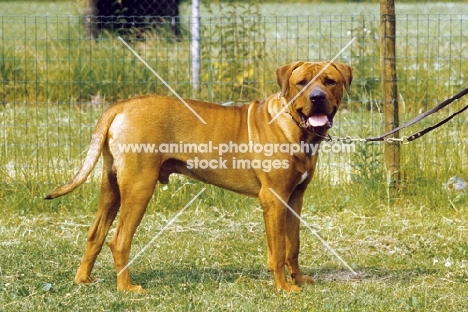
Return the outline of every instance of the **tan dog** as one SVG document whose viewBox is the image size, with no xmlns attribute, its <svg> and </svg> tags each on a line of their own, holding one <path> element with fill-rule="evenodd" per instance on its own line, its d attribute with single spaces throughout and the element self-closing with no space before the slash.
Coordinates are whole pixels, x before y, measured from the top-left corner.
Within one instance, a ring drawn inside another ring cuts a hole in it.
<svg viewBox="0 0 468 312">
<path fill-rule="evenodd" d="M 127 266 L 133 236 L 144 214 L 157 182 L 168 183 L 170 173 L 179 173 L 242 194 L 258 197 L 263 210 L 267 239 L 268 267 L 273 274 L 276 289 L 295 291 L 300 289 L 296 284 L 313 283 L 313 279 L 302 275 L 298 265 L 299 243 L 299 219 L 278 199 L 278 194 L 297 214 L 301 213 L 304 192 L 314 173 L 318 154 L 304 148 L 299 151 L 295 148 L 301 144 L 319 144 L 329 128 L 341 102 L 344 87 L 348 93 L 352 78 L 352 68 L 346 64 L 320 62 L 316 63 L 296 62 L 276 69 L 276 78 L 281 91 L 263 100 L 237 107 L 229 107 L 192 100 L 185 101 L 207 124 L 203 124 L 179 99 L 154 95 L 141 96 L 120 102 L 110 107 L 99 120 L 92 136 L 91 145 L 82 167 L 71 182 L 52 191 L 46 198 L 51 199 L 70 193 L 84 182 L 102 154 L 103 158 L 103 168 L 100 199 L 96 219 L 89 232 L 85 255 L 75 277 L 76 283 L 89 283 L 95 280 L 91 276 L 93 265 L 119 209 L 120 216 L 116 230 L 110 244 L 117 272 L 122 272 L 117 278 L 117 290 L 144 292 L 143 287 L 132 284 Z M 156 151 L 128 149 L 129 144 L 147 144 L 160 149 Z M 284 267 L 288 268 L 292 284 L 288 283 Z"/>
</svg>

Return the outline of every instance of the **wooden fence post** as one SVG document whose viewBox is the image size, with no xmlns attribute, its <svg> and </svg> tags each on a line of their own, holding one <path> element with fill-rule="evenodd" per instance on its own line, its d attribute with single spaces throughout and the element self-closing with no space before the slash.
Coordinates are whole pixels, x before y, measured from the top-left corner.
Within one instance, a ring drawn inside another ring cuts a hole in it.
<svg viewBox="0 0 468 312">
<path fill-rule="evenodd" d="M 398 106 L 397 79 L 396 70 L 396 58 L 395 45 L 396 39 L 395 24 L 395 11 L 394 0 L 380 0 L 380 48 L 382 91 L 384 119 L 384 133 L 392 130 L 397 127 L 399 123 Z M 387 180 L 392 188 L 396 188 L 400 179 L 400 145 L 397 143 L 390 143 L 386 142 L 384 154 L 387 176 Z M 395 137 L 398 137 L 398 133 L 395 133 Z"/>
</svg>

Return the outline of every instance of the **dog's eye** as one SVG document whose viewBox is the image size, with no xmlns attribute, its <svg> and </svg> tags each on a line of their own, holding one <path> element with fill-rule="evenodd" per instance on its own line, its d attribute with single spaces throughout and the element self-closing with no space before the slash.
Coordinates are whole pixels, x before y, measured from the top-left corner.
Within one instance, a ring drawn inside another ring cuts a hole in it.
<svg viewBox="0 0 468 312">
<path fill-rule="evenodd" d="M 328 78 L 326 78 L 325 81 L 325 85 L 332 86 L 336 85 L 336 81 L 332 79 Z"/>
<path fill-rule="evenodd" d="M 308 81 L 305 79 L 302 80 L 297 83 L 298 87 L 299 86 L 303 87 L 307 85 Z"/>
</svg>

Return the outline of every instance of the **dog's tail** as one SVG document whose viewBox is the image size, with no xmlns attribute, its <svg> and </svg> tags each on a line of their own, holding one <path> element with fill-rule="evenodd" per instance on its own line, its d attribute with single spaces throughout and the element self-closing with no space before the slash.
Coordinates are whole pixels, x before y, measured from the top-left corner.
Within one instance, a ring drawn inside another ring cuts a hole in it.
<svg viewBox="0 0 468 312">
<path fill-rule="evenodd" d="M 46 199 L 53 199 L 68 194 L 84 183 L 98 161 L 107 137 L 108 130 L 117 113 L 115 109 L 108 109 L 102 116 L 98 122 L 92 136 L 92 138 L 87 155 L 81 167 L 72 180 L 66 184 L 55 189 L 44 198 Z"/>
</svg>

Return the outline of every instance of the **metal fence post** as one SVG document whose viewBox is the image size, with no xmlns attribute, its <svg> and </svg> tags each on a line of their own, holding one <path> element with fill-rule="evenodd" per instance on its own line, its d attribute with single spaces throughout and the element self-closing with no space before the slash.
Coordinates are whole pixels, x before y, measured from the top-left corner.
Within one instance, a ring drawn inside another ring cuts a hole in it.
<svg viewBox="0 0 468 312">
<path fill-rule="evenodd" d="M 396 74 L 396 61 L 395 44 L 396 40 L 395 29 L 395 6 L 393 0 L 380 0 L 380 44 L 381 50 L 380 54 L 381 64 L 382 91 L 383 101 L 384 123 L 384 133 L 390 131 L 397 127 L 399 122 L 398 109 L 397 79 Z M 390 143 L 386 142 L 384 154 L 387 176 L 387 180 L 391 187 L 396 187 L 400 179 L 400 147 L 398 143 Z M 398 136 L 397 132 L 394 136 Z"/>
<path fill-rule="evenodd" d="M 200 59 L 200 19 L 199 0 L 192 0 L 191 15 L 191 47 L 192 69 L 192 85 L 194 93 L 197 93 L 199 86 Z"/>
</svg>

